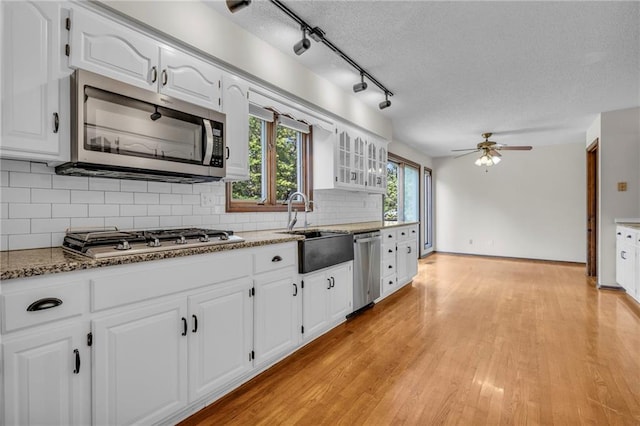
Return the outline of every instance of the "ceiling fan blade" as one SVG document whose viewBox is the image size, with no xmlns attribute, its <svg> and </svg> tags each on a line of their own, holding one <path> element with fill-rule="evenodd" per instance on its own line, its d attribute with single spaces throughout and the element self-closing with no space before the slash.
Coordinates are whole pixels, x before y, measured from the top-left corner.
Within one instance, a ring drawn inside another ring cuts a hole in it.
<svg viewBox="0 0 640 426">
<path fill-rule="evenodd" d="M 454 159 L 457 158 L 458 158 L 471 154 L 476 153 L 480 151 L 481 150 L 477 149 L 476 150 L 462 154 L 455 156 L 454 155 Z"/>
<path fill-rule="evenodd" d="M 501 157 L 502 156 L 497 150 L 493 149 L 492 149 L 488 152 L 493 156 Z"/>
<path fill-rule="evenodd" d="M 504 145 L 506 146 L 499 147 L 496 149 L 505 150 L 521 150 L 525 151 L 532 150 L 532 146 L 508 146 Z"/>
<path fill-rule="evenodd" d="M 467 149 L 455 149 L 451 150 L 452 152 L 463 151 L 475 151 L 479 149 L 477 148 L 471 148 Z"/>
</svg>

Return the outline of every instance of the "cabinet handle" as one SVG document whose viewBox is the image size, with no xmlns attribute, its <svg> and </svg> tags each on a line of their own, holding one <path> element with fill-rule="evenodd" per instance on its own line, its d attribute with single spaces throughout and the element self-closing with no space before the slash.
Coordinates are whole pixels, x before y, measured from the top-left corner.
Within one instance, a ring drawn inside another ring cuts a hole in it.
<svg viewBox="0 0 640 426">
<path fill-rule="evenodd" d="M 56 112 L 54 112 L 53 115 L 53 131 L 54 133 L 58 133 L 59 129 L 59 114 Z"/>
<path fill-rule="evenodd" d="M 393 253 L 393 250 L 392 249 L 388 249 L 388 253 Z"/>
<path fill-rule="evenodd" d="M 293 283 L 294 289 L 294 293 L 293 295 L 294 297 L 297 296 L 298 292 L 298 288 L 296 283 Z"/>
<path fill-rule="evenodd" d="M 401 232 L 401 235 L 404 236 L 405 234 L 405 232 Z"/>
<path fill-rule="evenodd" d="M 391 279 L 388 283 L 389 285 L 393 285 L 393 281 Z"/>
<path fill-rule="evenodd" d="M 631 235 L 627 235 L 626 238 L 630 239 L 633 237 Z"/>
<path fill-rule="evenodd" d="M 407 253 L 411 253 L 412 252 L 412 248 L 409 246 L 406 248 L 408 249 Z"/>
<path fill-rule="evenodd" d="M 328 290 L 332 289 L 331 288 L 331 279 L 329 278 L 327 278 L 328 284 L 329 282 L 327 289 Z"/>
<path fill-rule="evenodd" d="M 226 147 L 226 158 L 224 159 L 228 160 L 230 156 L 230 148 L 228 147 Z"/>
<path fill-rule="evenodd" d="M 335 278 L 333 277 L 331 277 L 331 288 L 334 288 L 335 286 Z"/>
<path fill-rule="evenodd" d="M 390 238 L 394 237 L 390 234 L 386 237 Z"/>
<path fill-rule="evenodd" d="M 621 258 L 625 260 L 628 259 L 624 256 L 626 255 L 626 251 L 622 251 L 621 254 Z"/>
<path fill-rule="evenodd" d="M 187 330 L 188 326 L 187 325 L 187 321 L 185 317 L 182 317 L 183 327 L 183 332 L 181 334 L 182 336 L 186 336 L 187 334 Z"/>
<path fill-rule="evenodd" d="M 416 232 L 416 230 L 412 230 L 412 233 L 415 234 Z"/>
<path fill-rule="evenodd" d="M 74 349 L 75 361 L 75 367 L 73 371 L 74 374 L 79 374 L 81 365 L 81 363 L 79 351 L 78 349 Z"/>
<path fill-rule="evenodd" d="M 357 176 L 356 172 L 351 172 L 351 180 L 356 180 Z"/>
<path fill-rule="evenodd" d="M 156 66 L 153 66 L 151 70 L 152 77 L 151 80 L 152 83 L 155 83 L 157 80 L 158 75 L 157 68 Z"/>
<path fill-rule="evenodd" d="M 381 177 L 377 177 L 377 184 L 381 184 L 382 182 Z"/>
<path fill-rule="evenodd" d="M 388 269 L 392 269 L 394 267 L 392 265 L 388 265 Z"/>
<path fill-rule="evenodd" d="M 282 261 L 282 257 L 278 255 L 277 255 L 272 258 L 272 262 L 278 262 Z"/>
<path fill-rule="evenodd" d="M 168 81 L 168 77 L 166 69 L 165 68 L 162 72 L 162 85 L 165 87 Z"/>
<path fill-rule="evenodd" d="M 197 317 L 196 315 L 192 315 L 192 317 L 194 324 L 192 331 L 192 333 L 196 333 L 198 328 L 198 322 Z"/>
<path fill-rule="evenodd" d="M 53 308 L 58 306 L 62 304 L 62 300 L 55 298 L 44 298 L 36 301 L 29 305 L 26 310 L 30 312 L 44 310 Z"/>
<path fill-rule="evenodd" d="M 621 232 L 617 232 L 617 235 L 621 235 Z"/>
</svg>

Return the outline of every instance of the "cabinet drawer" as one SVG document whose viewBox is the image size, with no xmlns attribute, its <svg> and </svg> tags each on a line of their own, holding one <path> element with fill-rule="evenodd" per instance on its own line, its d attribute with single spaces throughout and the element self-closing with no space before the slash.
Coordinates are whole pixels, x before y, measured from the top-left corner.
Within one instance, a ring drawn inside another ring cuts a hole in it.
<svg viewBox="0 0 640 426">
<path fill-rule="evenodd" d="M 382 278 L 382 294 L 386 294 L 387 292 L 391 290 L 395 287 L 397 283 L 395 274 L 391 274 L 386 276 Z"/>
<path fill-rule="evenodd" d="M 381 274 L 384 276 L 388 275 L 393 274 L 396 272 L 396 261 L 395 257 L 388 257 L 383 259 L 382 270 Z"/>
<path fill-rule="evenodd" d="M 254 255 L 254 273 L 263 273 L 291 266 L 295 266 L 297 263 L 297 243 L 293 242 L 294 243 L 276 244 L 264 247 L 256 251 Z"/>
<path fill-rule="evenodd" d="M 45 287 L 2 295 L 3 333 L 23 328 L 46 323 L 82 314 L 84 310 L 88 296 L 88 283 L 84 281 L 78 281 L 65 284 L 49 286 Z"/>
<path fill-rule="evenodd" d="M 417 229 L 417 225 L 414 225 L 406 227 L 402 228 L 399 228 L 396 230 L 397 234 L 397 239 L 398 241 L 402 241 L 415 240 L 417 237 L 418 233 Z"/>
<path fill-rule="evenodd" d="M 396 245 L 394 244 L 384 244 L 382 247 L 381 257 L 384 259 L 387 258 L 395 258 L 396 252 Z"/>
<path fill-rule="evenodd" d="M 390 229 L 388 230 L 383 230 L 381 231 L 382 239 L 382 244 L 386 244 L 390 243 L 395 242 L 397 238 L 396 231 L 395 229 Z"/>
</svg>

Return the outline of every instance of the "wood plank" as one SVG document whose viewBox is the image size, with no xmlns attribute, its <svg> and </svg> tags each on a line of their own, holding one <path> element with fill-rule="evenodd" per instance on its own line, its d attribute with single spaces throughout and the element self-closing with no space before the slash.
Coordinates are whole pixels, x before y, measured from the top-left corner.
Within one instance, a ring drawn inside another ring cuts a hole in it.
<svg viewBox="0 0 640 426">
<path fill-rule="evenodd" d="M 584 265 L 442 254 L 436 254 L 420 261 L 419 274 L 413 282 L 368 311 L 331 331 L 232 393 L 184 421 L 182 425 L 257 424 L 447 424 L 468 425 L 561 424 L 640 425 L 640 308 L 622 292 L 596 289 L 585 275 Z"/>
</svg>

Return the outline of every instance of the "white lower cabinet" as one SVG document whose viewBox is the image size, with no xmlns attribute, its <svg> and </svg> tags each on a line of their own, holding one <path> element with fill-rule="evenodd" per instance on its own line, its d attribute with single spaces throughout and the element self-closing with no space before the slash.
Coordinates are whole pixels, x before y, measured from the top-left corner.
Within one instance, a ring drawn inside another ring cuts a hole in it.
<svg viewBox="0 0 640 426">
<path fill-rule="evenodd" d="M 95 424 L 104 425 L 148 424 L 159 421 L 187 405 L 187 336 L 189 332 L 187 318 L 187 300 L 183 299 L 160 303 L 153 303 L 104 318 L 93 321 L 94 348 L 94 376 L 93 419 Z"/>
<path fill-rule="evenodd" d="M 90 400 L 91 358 L 86 342 L 89 325 L 88 320 L 64 327 L 35 333 L 22 333 L 5 341 L 3 347 L 4 394 L 5 398 L 3 421 L 4 425 L 85 425 L 90 423 Z"/>
<path fill-rule="evenodd" d="M 211 393 L 236 378 L 250 371 L 253 366 L 251 351 L 253 347 L 253 298 L 249 296 L 253 283 L 248 277 L 226 284 L 220 285 L 209 291 L 189 297 L 190 332 L 189 343 L 189 399 L 192 401 Z"/>
<path fill-rule="evenodd" d="M 632 227 L 622 226 L 617 226 L 616 251 L 616 280 L 619 285 L 623 287 L 628 294 L 640 303 L 640 230 Z"/>
<path fill-rule="evenodd" d="M 412 281 L 417 274 L 418 268 L 418 225 L 409 225 L 405 226 L 392 228 L 382 230 L 382 244 L 381 285 L 381 296 L 385 297 Z"/>
<path fill-rule="evenodd" d="M 412 280 L 415 275 L 417 275 L 417 243 L 414 239 L 409 241 L 402 241 L 397 243 L 396 267 L 398 284 L 402 285 Z"/>
<path fill-rule="evenodd" d="M 289 352 L 299 344 L 300 329 L 299 331 L 300 294 L 297 282 L 297 275 L 294 269 L 289 269 L 286 274 L 279 273 L 265 274 L 255 279 L 255 312 L 254 325 L 255 343 L 254 347 L 255 355 L 255 365 L 258 366 L 273 360 Z"/>
<path fill-rule="evenodd" d="M 301 286 L 302 288 L 303 336 L 305 340 L 315 337 L 328 329 L 345 320 L 346 315 L 351 312 L 353 293 L 353 262 L 349 261 L 343 264 L 307 274 L 302 276 Z"/>
</svg>

